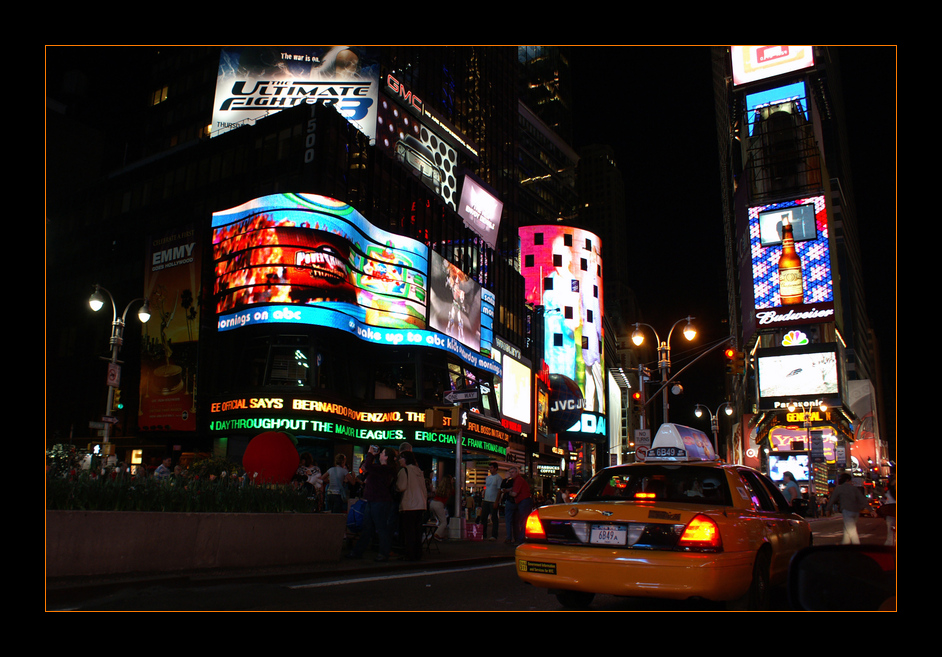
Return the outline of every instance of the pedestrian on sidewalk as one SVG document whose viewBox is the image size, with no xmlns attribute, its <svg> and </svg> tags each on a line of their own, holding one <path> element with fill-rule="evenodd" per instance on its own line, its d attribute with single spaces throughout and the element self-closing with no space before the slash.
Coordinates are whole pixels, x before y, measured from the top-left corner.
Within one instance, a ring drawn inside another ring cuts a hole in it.
<svg viewBox="0 0 942 657">
<path fill-rule="evenodd" d="M 496 540 L 498 536 L 499 521 L 498 512 L 499 499 L 501 492 L 501 484 L 503 480 L 498 472 L 498 463 L 491 463 L 489 466 L 489 473 L 485 480 L 485 486 L 482 503 L 482 516 L 481 520 L 483 525 L 482 536 L 486 537 L 488 522 L 490 520 L 493 526 L 491 540 Z"/>
<path fill-rule="evenodd" d="M 513 525 L 513 542 L 518 545 L 524 541 L 526 520 L 532 508 L 532 500 L 530 486 L 526 479 L 514 466 L 509 472 L 511 483 L 509 494 L 513 501 L 514 508 L 512 521 Z"/>
<path fill-rule="evenodd" d="M 402 451 L 399 456 L 400 469 L 397 476 L 397 488 L 402 494 L 399 510 L 400 514 L 400 530 L 404 547 L 404 556 L 406 560 L 415 561 L 419 560 L 421 556 L 422 528 L 424 516 L 427 509 L 426 487 L 424 474 L 417 464 L 413 451 Z"/>
<path fill-rule="evenodd" d="M 395 454 L 394 450 L 389 449 L 381 451 L 377 446 L 370 446 L 364 457 L 362 468 L 366 475 L 363 498 L 366 502 L 363 512 L 363 528 L 359 539 L 348 557 L 353 558 L 362 558 L 363 554 L 371 545 L 374 535 L 378 536 L 379 550 L 376 561 L 388 561 L 391 550 L 391 538 L 389 520 L 393 505 L 391 486 L 396 469 L 394 464 Z"/>
</svg>

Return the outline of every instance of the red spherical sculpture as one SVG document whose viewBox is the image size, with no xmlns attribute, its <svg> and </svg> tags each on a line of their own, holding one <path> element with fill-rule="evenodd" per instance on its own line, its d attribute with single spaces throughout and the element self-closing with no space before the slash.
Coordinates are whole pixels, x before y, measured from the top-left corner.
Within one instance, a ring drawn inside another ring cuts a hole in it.
<svg viewBox="0 0 942 657">
<path fill-rule="evenodd" d="M 273 431 L 259 434 L 250 441 L 243 456 L 242 462 L 248 478 L 256 483 L 286 484 L 291 480 L 298 468 L 300 461 L 299 453 L 292 440 L 287 433 Z"/>
</svg>

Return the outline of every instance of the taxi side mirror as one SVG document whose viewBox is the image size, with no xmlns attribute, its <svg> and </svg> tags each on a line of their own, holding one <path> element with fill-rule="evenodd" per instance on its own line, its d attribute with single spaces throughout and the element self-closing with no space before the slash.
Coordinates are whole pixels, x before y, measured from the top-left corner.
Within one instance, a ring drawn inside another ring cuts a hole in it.
<svg viewBox="0 0 942 657">
<path fill-rule="evenodd" d="M 831 545 L 806 548 L 796 553 L 789 566 L 788 583 L 788 597 L 791 608 L 795 610 L 822 611 L 896 611 L 896 551 L 894 547 L 875 545 Z"/>
</svg>

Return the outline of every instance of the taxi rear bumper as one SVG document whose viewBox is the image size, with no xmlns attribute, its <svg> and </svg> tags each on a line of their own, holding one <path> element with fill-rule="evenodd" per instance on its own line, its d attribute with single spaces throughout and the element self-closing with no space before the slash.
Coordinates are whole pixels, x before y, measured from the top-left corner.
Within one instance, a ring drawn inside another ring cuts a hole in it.
<svg viewBox="0 0 942 657">
<path fill-rule="evenodd" d="M 621 596 L 652 597 L 674 599 L 701 598 L 718 601 L 736 600 L 745 595 L 751 585 L 755 552 L 741 552 L 705 553 L 623 549 L 526 543 L 516 549 L 516 569 L 521 580 L 539 587 Z"/>
</svg>

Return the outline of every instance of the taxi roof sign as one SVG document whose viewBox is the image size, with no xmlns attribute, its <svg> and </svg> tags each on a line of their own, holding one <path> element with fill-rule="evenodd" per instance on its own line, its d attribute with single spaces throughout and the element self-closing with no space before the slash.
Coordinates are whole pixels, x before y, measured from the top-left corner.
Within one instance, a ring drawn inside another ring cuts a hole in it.
<svg viewBox="0 0 942 657">
<path fill-rule="evenodd" d="M 718 460 L 709 437 L 703 432 L 693 428 L 681 425 L 668 423 L 661 426 L 655 436 L 651 447 L 645 456 L 645 462 L 658 461 L 680 462 L 701 461 L 714 461 Z"/>
</svg>

